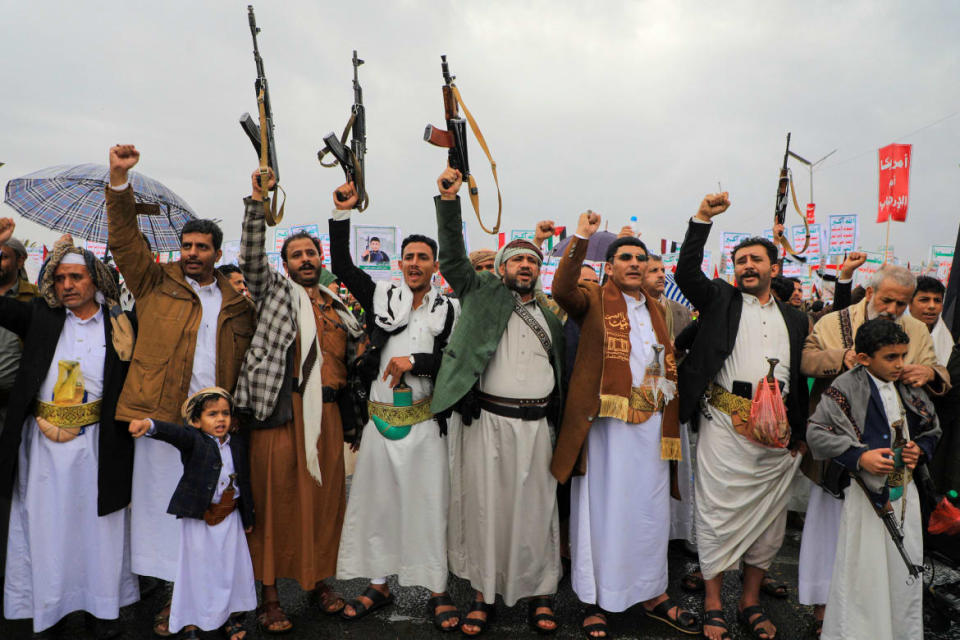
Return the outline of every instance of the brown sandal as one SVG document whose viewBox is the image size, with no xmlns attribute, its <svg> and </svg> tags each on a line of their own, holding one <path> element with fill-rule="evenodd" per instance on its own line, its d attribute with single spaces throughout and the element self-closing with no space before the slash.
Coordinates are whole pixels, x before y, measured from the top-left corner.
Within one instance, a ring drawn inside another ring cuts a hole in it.
<svg viewBox="0 0 960 640">
<path fill-rule="evenodd" d="M 293 630 L 294 626 L 280 606 L 279 601 L 266 601 L 256 610 L 257 621 L 260 631 L 266 634 L 277 635 L 287 633 Z"/>
<path fill-rule="evenodd" d="M 152 628 L 154 635 L 161 637 L 169 637 L 174 634 L 169 629 L 169 620 L 172 601 L 168 600 L 162 609 L 154 616 Z"/>
<path fill-rule="evenodd" d="M 321 582 L 313 591 L 322 612 L 326 615 L 336 615 L 342 612 L 347 602 L 327 584 Z"/>
</svg>

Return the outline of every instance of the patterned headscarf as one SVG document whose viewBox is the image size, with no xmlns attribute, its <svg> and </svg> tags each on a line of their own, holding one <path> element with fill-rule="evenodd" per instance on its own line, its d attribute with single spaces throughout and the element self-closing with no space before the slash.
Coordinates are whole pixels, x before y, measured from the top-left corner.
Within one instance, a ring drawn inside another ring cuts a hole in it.
<svg viewBox="0 0 960 640">
<path fill-rule="evenodd" d="M 119 298 L 119 290 L 113 275 L 108 267 L 89 251 L 74 246 L 66 242 L 56 243 L 49 258 L 42 268 L 39 284 L 41 296 L 52 309 L 62 307 L 62 303 L 57 299 L 54 283 L 55 272 L 60 263 L 68 253 L 77 254 L 82 257 L 85 265 L 93 280 L 96 287 L 109 306 L 115 306 Z"/>
<path fill-rule="evenodd" d="M 489 249 L 479 249 L 469 253 L 469 258 L 473 267 L 476 268 L 478 265 L 495 258 L 496 252 Z"/>
<path fill-rule="evenodd" d="M 494 269 L 495 273 L 499 276 L 499 267 L 510 259 L 518 255 L 526 254 L 534 256 L 541 265 L 543 261 L 543 255 L 540 249 L 533 243 L 525 239 L 518 238 L 505 245 L 496 255 Z"/>
<path fill-rule="evenodd" d="M 232 412 L 234 404 L 231 394 L 221 387 L 214 386 L 202 389 L 189 397 L 181 407 L 181 415 L 185 421 L 189 421 L 192 413 L 197 405 L 203 406 L 206 401 L 222 397 L 227 400 Z"/>
</svg>

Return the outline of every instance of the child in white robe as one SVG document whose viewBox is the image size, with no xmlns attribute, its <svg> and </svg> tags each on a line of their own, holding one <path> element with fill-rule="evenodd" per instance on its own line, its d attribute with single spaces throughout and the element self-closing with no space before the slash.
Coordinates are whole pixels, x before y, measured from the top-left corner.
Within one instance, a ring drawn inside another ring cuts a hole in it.
<svg viewBox="0 0 960 640">
<path fill-rule="evenodd" d="M 815 459 L 832 459 L 844 467 L 854 479 L 846 489 L 831 584 L 821 638 L 825 640 L 897 640 L 923 637 L 922 579 L 912 574 L 875 509 L 891 512 L 903 536 L 903 547 L 911 565 L 922 564 L 922 527 L 918 494 L 910 474 L 919 461 L 931 459 L 940 431 L 934 407 L 922 388 L 926 367 L 911 367 L 904 364 L 909 338 L 899 325 L 883 317 L 863 323 L 854 339 L 858 366 L 838 377 L 826 391 L 809 423 L 806 440 Z"/>
<path fill-rule="evenodd" d="M 180 450 L 185 470 L 168 507 L 168 513 L 178 516 L 182 527 L 177 574 L 173 591 L 169 628 L 174 633 L 184 628 L 184 639 L 199 639 L 198 629 L 209 631 L 222 627 L 227 640 L 243 640 L 247 634 L 242 621 L 243 613 L 257 607 L 253 570 L 245 535 L 253 530 L 253 510 L 246 443 L 240 434 L 230 433 L 233 409 L 232 397 L 225 390 L 213 386 L 195 393 L 184 404 L 181 412 L 189 427 L 145 419 L 131 421 L 129 430 L 134 437 L 147 435 L 169 443 Z"/>
</svg>

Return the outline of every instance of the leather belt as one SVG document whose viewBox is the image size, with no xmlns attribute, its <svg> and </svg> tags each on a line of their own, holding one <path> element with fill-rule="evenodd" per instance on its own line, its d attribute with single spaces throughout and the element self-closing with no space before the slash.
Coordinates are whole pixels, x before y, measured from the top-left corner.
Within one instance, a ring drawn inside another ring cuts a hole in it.
<svg viewBox="0 0 960 640">
<path fill-rule="evenodd" d="M 338 401 L 342 393 L 344 388 L 337 388 L 326 386 L 322 386 L 323 402 L 326 403 L 333 403 Z M 296 378 L 292 378 L 292 388 L 294 392 L 298 392 L 300 385 L 300 380 Z"/>
<path fill-rule="evenodd" d="M 37 400 L 35 410 L 35 416 L 43 419 L 55 426 L 63 428 L 78 428 L 99 422 L 102 402 L 98 399 L 92 402 L 76 405 L 62 406 Z"/>
<path fill-rule="evenodd" d="M 527 421 L 535 421 L 546 417 L 550 398 L 530 399 L 506 398 L 478 392 L 478 400 L 481 409 L 502 417 L 515 418 Z"/>
</svg>

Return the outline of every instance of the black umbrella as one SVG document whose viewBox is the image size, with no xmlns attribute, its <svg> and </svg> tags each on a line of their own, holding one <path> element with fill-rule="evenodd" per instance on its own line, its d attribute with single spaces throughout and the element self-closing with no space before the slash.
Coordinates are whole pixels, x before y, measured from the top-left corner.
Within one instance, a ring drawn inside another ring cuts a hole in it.
<svg viewBox="0 0 960 640">
<path fill-rule="evenodd" d="M 585 260 L 590 261 L 601 262 L 605 261 L 607 249 L 612 242 L 617 239 L 618 235 L 607 231 L 599 231 L 592 236 L 588 241 L 588 248 Z M 558 244 L 550 253 L 551 256 L 562 256 L 571 240 L 574 236 L 569 236 Z"/>
</svg>

